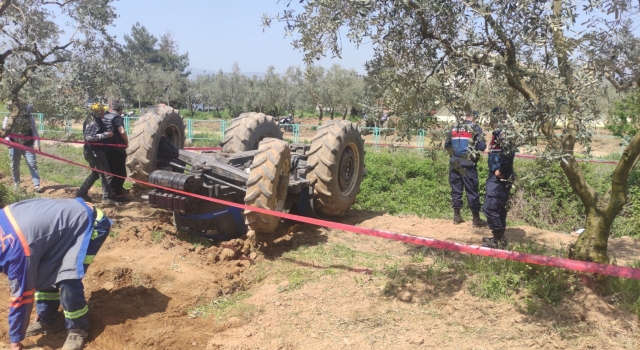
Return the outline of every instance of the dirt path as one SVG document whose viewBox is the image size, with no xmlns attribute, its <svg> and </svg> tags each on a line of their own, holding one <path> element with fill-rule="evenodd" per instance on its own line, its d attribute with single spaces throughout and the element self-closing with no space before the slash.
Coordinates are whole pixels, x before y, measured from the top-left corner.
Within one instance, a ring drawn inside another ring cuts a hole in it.
<svg viewBox="0 0 640 350">
<path fill-rule="evenodd" d="M 514 301 L 493 302 L 473 296 L 468 292 L 466 278 L 445 273 L 425 283 L 405 283 L 389 294 L 389 288 L 413 264 L 429 268 L 437 251 L 426 251 L 404 244 L 301 224 L 283 223 L 276 233 L 259 238 L 257 243 L 250 240 L 237 240 L 208 247 L 204 241 L 173 230 L 170 214 L 150 208 L 140 200 L 120 208 L 104 210 L 117 223 L 84 280 L 90 309 L 92 329 L 87 349 L 479 349 L 636 349 L 640 348 L 637 317 L 612 306 L 611 300 L 597 295 L 585 288 L 564 299 L 557 308 L 543 307 L 532 315 Z M 454 227 L 449 221 L 424 219 L 413 216 L 396 217 L 380 213 L 350 211 L 343 221 L 347 223 L 466 243 L 477 243 L 488 231 L 472 229 L 469 222 Z M 557 248 L 572 242 L 576 238 L 523 226 L 508 229 L 507 236 L 513 240 L 531 239 Z M 635 240 L 614 239 L 611 247 L 619 262 L 637 258 L 640 247 Z M 64 341 L 64 334 L 27 338 L 26 343 L 36 349 L 59 349 Z M 75 192 L 73 188 L 46 183 L 46 197 L 66 197 Z M 1 322 L 0 340 L 7 341 L 6 322 Z M 95 188 L 92 197 L 99 199 Z"/>
</svg>

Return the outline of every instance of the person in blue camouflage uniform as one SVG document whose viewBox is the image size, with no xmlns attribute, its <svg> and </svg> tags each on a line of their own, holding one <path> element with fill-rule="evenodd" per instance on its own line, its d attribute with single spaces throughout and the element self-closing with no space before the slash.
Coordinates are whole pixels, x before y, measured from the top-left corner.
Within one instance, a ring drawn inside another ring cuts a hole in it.
<svg viewBox="0 0 640 350">
<path fill-rule="evenodd" d="M 488 165 L 489 167 L 489 175 L 486 181 L 486 194 L 483 207 L 483 211 L 487 218 L 488 225 L 492 232 L 492 237 L 485 237 L 482 239 L 484 247 L 497 248 L 501 249 L 506 248 L 507 242 L 505 237 L 507 210 L 507 205 L 510 191 L 516 175 L 513 169 L 513 164 L 516 151 L 516 148 L 507 141 L 505 137 L 505 132 L 498 127 L 498 122 L 506 117 L 506 112 L 496 107 L 493 111 L 493 125 L 494 129 L 489 147 Z"/>
<path fill-rule="evenodd" d="M 84 294 L 83 278 L 94 257 L 108 236 L 112 223 L 100 210 L 89 205 L 80 198 L 74 199 L 32 199 L 14 203 L 0 210 L 0 270 L 8 276 L 12 299 L 9 309 L 9 336 L 12 350 L 23 349 L 22 341 L 25 337 L 57 332 L 67 328 L 68 334 L 62 350 L 81 350 L 89 331 L 88 306 Z M 36 306 L 36 320 L 29 325 L 29 320 L 34 302 Z M 62 306 L 64 318 L 57 311 Z"/>
<path fill-rule="evenodd" d="M 479 182 L 478 178 L 477 165 L 480 156 L 475 156 L 469 151 L 483 151 L 487 148 L 482 129 L 475 123 L 478 112 L 467 113 L 465 120 L 452 128 L 447 135 L 445 143 L 445 148 L 450 154 L 450 161 L 449 182 L 451 186 L 452 206 L 454 213 L 453 223 L 457 225 L 464 222 L 460 213 L 463 206 L 462 195 L 463 191 L 466 191 L 468 205 L 472 212 L 473 218 L 472 225 L 475 227 L 481 227 L 486 226 L 486 222 L 480 219 L 479 213 L 481 208 L 478 186 Z"/>
</svg>

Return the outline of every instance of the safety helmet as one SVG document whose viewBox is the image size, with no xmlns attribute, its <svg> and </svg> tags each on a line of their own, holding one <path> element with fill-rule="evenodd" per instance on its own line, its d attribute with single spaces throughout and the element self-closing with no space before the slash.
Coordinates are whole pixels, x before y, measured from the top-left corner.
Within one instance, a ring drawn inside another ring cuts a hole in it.
<svg viewBox="0 0 640 350">
<path fill-rule="evenodd" d="M 101 111 L 105 111 L 105 113 L 108 109 L 108 107 L 106 106 L 104 106 L 100 103 L 95 103 L 91 105 L 91 111 L 95 113 L 99 113 Z"/>
</svg>

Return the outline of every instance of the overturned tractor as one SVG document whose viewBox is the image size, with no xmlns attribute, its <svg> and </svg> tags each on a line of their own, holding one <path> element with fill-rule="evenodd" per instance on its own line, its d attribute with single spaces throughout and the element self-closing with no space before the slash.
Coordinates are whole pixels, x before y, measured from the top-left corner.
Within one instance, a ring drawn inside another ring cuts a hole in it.
<svg viewBox="0 0 640 350">
<path fill-rule="evenodd" d="M 201 153 L 184 150 L 185 128 L 181 115 L 171 107 L 164 106 L 150 109 L 139 118 L 130 137 L 127 164 L 130 177 L 157 185 L 204 196 L 266 209 L 308 216 L 342 216 L 354 203 L 366 171 L 364 163 L 364 144 L 356 124 L 340 120 L 330 121 L 319 127 L 310 144 L 291 144 L 282 140 L 282 132 L 274 118 L 260 113 L 245 113 L 234 119 L 221 144 L 222 150 Z M 207 238 L 225 240 L 243 235 L 249 229 L 261 234 L 275 231 L 280 218 L 248 210 L 244 210 L 156 188 L 148 193 L 150 206 L 173 212 L 175 227 Z"/>
</svg>

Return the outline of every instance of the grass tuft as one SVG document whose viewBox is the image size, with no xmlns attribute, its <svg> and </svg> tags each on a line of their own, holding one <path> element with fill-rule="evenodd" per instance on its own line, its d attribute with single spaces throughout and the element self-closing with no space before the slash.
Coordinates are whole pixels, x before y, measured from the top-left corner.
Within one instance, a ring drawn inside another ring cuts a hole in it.
<svg viewBox="0 0 640 350">
<path fill-rule="evenodd" d="M 241 302 L 250 296 L 248 292 L 242 292 L 232 295 L 227 295 L 212 300 L 204 304 L 192 308 L 187 311 L 190 318 L 199 318 L 212 319 L 219 322 L 231 317 L 238 317 L 242 319 L 247 320 L 251 318 L 261 310 L 258 307 L 253 305 L 243 303 Z"/>
</svg>

